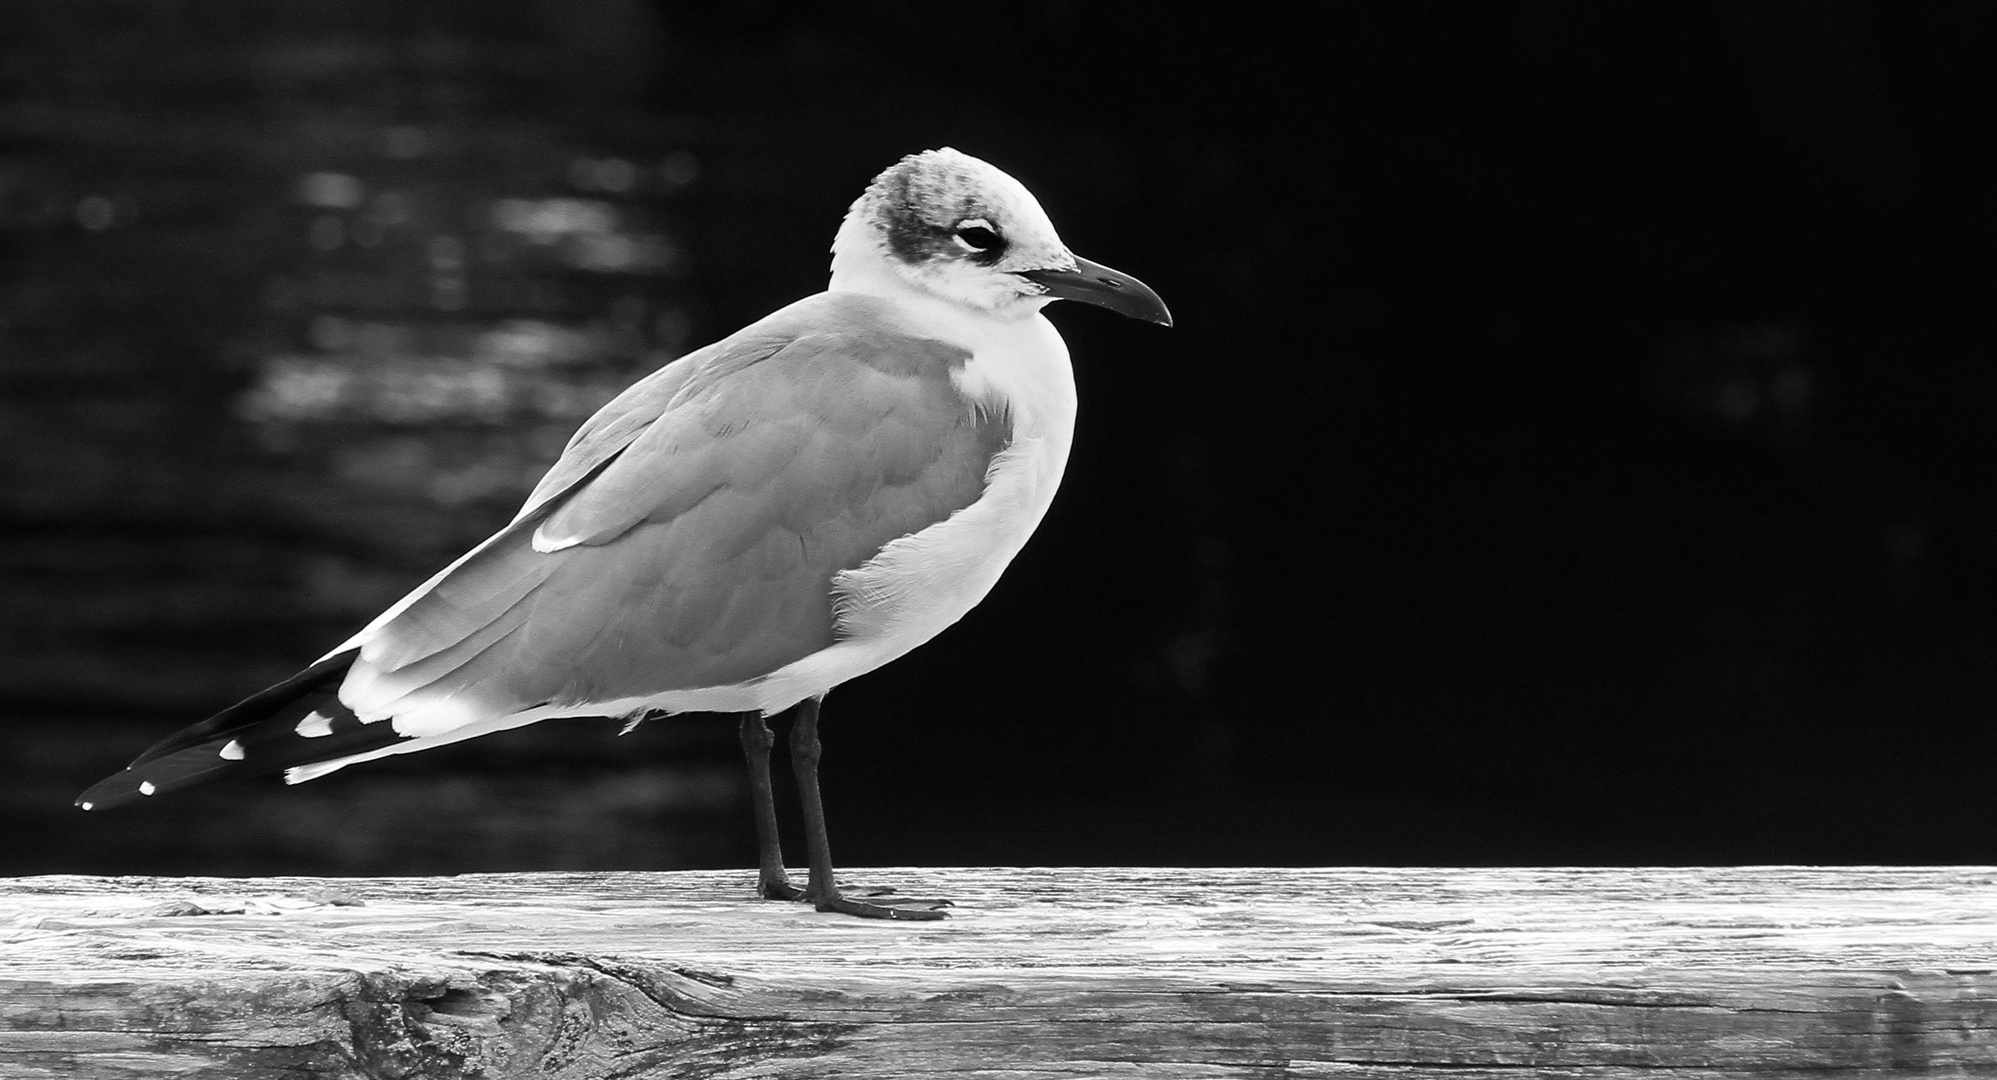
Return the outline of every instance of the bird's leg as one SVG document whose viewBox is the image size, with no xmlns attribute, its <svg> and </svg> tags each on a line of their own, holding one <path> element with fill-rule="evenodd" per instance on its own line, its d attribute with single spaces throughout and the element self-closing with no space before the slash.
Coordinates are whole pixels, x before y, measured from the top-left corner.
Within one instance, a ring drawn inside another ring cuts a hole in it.
<svg viewBox="0 0 1997 1080">
<path fill-rule="evenodd" d="M 834 911 L 864 917 L 909 920 L 932 920 L 946 917 L 942 911 L 896 906 L 902 904 L 922 904 L 935 902 L 897 899 L 874 903 L 846 897 L 835 880 L 818 780 L 818 764 L 823 751 L 816 732 L 820 700 L 810 697 L 798 705 L 790 737 L 791 754 L 799 790 L 807 836 L 810 869 L 806 895 L 819 911 Z"/>
<path fill-rule="evenodd" d="M 741 713 L 739 735 L 748 767 L 759 853 L 758 894 L 765 899 L 795 900 L 804 897 L 804 891 L 791 884 L 785 871 L 781 849 L 769 762 L 769 755 L 774 742 L 771 732 L 759 710 Z"/>
</svg>

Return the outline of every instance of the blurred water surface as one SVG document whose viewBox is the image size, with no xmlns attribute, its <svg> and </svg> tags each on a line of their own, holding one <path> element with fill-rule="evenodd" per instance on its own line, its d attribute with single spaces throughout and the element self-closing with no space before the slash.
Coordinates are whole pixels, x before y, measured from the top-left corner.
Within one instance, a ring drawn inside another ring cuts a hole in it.
<svg viewBox="0 0 1997 1080">
<path fill-rule="evenodd" d="M 614 745 L 612 725 L 564 725 L 472 755 L 292 793 L 254 784 L 106 820 L 77 821 L 63 789 L 317 655 L 508 518 L 579 422 L 635 378 L 678 355 L 690 333 L 688 257 L 675 224 L 700 186 L 700 159 L 661 121 L 648 122 L 614 72 L 648 63 L 655 24 L 638 5 L 505 3 L 403 11 L 391 4 L 48 3 L 7 11 L 8 151 L 0 160 L 0 233 L 7 245 L 0 382 L 0 611 L 0 736 L 32 782 L 6 785 L 8 810 L 51 841 L 11 851 L 7 869 L 279 869 L 344 872 L 520 865 L 677 865 L 725 858 L 733 835 L 707 821 L 736 799 L 734 773 L 702 754 L 704 727 L 681 727 L 668 765 L 624 762 L 644 735 Z"/>
</svg>

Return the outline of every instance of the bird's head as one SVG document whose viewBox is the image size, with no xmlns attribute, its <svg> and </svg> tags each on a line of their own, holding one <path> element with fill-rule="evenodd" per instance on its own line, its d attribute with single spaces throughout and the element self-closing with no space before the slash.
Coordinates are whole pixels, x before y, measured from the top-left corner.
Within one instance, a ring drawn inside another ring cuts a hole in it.
<svg viewBox="0 0 1997 1080">
<path fill-rule="evenodd" d="M 910 287 L 1001 318 L 1023 317 L 1060 298 L 1083 300 L 1134 317 L 1170 326 L 1171 317 L 1160 297 L 1137 279 L 1075 256 L 1064 244 L 1036 198 L 1012 176 L 975 157 L 945 148 L 909 155 L 880 174 L 850 209 L 833 244 L 832 287 L 872 292 Z"/>
</svg>

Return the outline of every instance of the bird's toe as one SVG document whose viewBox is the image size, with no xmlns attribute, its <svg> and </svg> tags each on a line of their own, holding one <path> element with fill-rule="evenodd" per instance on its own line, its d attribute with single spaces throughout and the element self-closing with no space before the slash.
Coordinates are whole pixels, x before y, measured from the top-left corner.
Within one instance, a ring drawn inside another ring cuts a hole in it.
<svg viewBox="0 0 1997 1080">
<path fill-rule="evenodd" d="M 932 921 L 947 918 L 946 912 L 922 905 L 947 904 L 947 901 L 893 899 L 880 903 L 861 900 L 839 895 L 818 898 L 815 902 L 816 911 L 835 912 L 866 918 L 912 921 Z"/>
</svg>

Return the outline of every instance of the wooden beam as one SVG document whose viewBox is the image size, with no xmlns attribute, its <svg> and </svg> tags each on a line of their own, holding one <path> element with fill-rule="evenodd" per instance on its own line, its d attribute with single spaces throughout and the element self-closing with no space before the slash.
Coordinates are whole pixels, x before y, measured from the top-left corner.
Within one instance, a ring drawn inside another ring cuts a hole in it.
<svg viewBox="0 0 1997 1080">
<path fill-rule="evenodd" d="M 890 881 L 907 892 L 954 897 L 953 917 L 940 923 L 879 923 L 752 899 L 751 872 L 524 874 L 381 880 L 38 877 L 0 881 L 0 1075 L 9 1078 L 434 1078 L 847 1077 L 889 1078 L 1654 1077 L 1997 1076 L 1997 868 L 1678 868 L 1672 869 L 998 869 L 850 871 L 855 886 Z"/>
</svg>

